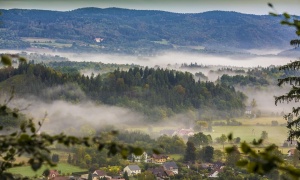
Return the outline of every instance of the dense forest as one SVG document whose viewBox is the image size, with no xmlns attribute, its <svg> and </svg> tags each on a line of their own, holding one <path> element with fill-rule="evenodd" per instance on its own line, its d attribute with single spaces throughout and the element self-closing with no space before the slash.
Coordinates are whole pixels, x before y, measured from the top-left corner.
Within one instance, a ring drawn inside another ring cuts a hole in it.
<svg viewBox="0 0 300 180">
<path fill-rule="evenodd" d="M 151 119 L 156 121 L 163 119 L 176 113 L 184 112 L 189 109 L 198 110 L 204 116 L 209 116 L 219 118 L 238 116 L 244 114 L 244 103 L 246 96 L 240 92 L 235 91 L 234 87 L 206 81 L 196 81 L 191 73 L 158 68 L 146 68 L 135 67 L 131 68 L 127 71 L 117 69 L 112 72 L 88 76 L 82 75 L 73 70 L 72 73 L 63 73 L 41 64 L 35 64 L 31 63 L 21 63 L 18 68 L 8 67 L 0 70 L 0 88 L 7 91 L 9 87 L 14 86 L 16 92 L 19 96 L 30 95 L 35 95 L 47 101 L 61 99 L 74 102 L 78 102 L 85 99 L 89 99 L 99 103 L 128 107 L 141 112 Z M 60 87 L 58 91 L 48 91 L 48 88 Z M 209 114 L 205 113 L 212 112 Z"/>
<path fill-rule="evenodd" d="M 270 85 L 276 85 L 279 78 L 284 78 L 290 76 L 295 76 L 295 77 L 300 75 L 300 73 L 294 70 L 290 71 L 279 71 L 278 67 L 272 66 L 264 68 L 260 67 L 249 69 L 247 71 L 243 70 L 236 70 L 228 68 L 226 69 L 220 69 L 215 73 L 219 74 L 223 74 L 220 79 L 219 78 L 221 84 L 222 83 L 231 86 L 251 86 L 262 87 L 266 87 Z M 229 74 L 236 74 L 234 75 L 227 75 Z M 215 71 L 211 71 L 212 74 Z"/>
<path fill-rule="evenodd" d="M 233 12 L 214 11 L 194 14 L 182 14 L 159 11 L 139 10 L 133 10 L 114 8 L 101 9 L 99 8 L 83 8 L 75 10 L 64 12 L 40 10 L 24 10 L 18 9 L 2 10 L 0 30 L 0 48 L 6 48 L 20 49 L 31 47 L 50 48 L 54 50 L 71 51 L 77 51 L 117 52 L 138 54 L 144 52 L 154 53 L 158 51 L 169 49 L 179 49 L 184 50 L 188 49 L 199 50 L 199 46 L 206 47 L 206 50 L 212 48 L 220 50 L 223 49 L 246 49 L 266 47 L 289 47 L 288 40 L 293 38 L 293 30 L 288 27 L 284 27 L 279 24 L 279 18 L 275 17 L 244 14 Z M 37 38 L 49 38 L 42 40 Z M 98 42 L 94 39 L 98 37 Z"/>
</svg>

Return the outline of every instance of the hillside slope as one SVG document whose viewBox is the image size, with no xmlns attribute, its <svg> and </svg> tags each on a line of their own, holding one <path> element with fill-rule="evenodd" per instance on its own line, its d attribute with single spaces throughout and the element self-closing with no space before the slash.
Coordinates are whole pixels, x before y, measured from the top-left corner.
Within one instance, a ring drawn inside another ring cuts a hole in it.
<svg viewBox="0 0 300 180">
<path fill-rule="evenodd" d="M 244 14 L 233 12 L 214 11 L 195 14 L 181 14 L 161 11 L 139 10 L 133 10 L 114 8 L 101 9 L 99 8 L 83 8 L 71 11 L 63 12 L 40 10 L 22 10 L 18 9 L 6 10 L 2 10 L 0 34 L 0 48 L 6 48 L 11 43 L 3 43 L 3 41 L 22 42 L 18 47 L 29 47 L 28 42 L 20 41 L 27 37 L 44 38 L 55 39 L 55 43 L 61 43 L 68 44 L 64 49 L 82 49 L 89 50 L 95 45 L 100 45 L 99 51 L 118 51 L 125 52 L 150 51 L 188 47 L 186 48 L 202 46 L 209 48 L 226 49 L 277 48 L 288 47 L 290 39 L 294 38 L 294 33 L 292 28 L 287 27 L 280 25 L 280 18 L 265 15 L 263 16 Z M 97 43 L 94 38 L 102 38 L 103 42 Z"/>
</svg>

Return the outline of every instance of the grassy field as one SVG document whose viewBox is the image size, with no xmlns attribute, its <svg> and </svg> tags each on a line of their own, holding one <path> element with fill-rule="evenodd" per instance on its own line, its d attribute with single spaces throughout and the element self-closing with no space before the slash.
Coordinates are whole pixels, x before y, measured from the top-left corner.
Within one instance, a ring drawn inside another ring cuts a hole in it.
<svg viewBox="0 0 300 180">
<path fill-rule="evenodd" d="M 176 161 L 180 159 L 181 158 L 183 158 L 183 155 L 181 154 L 169 154 L 169 156 L 170 158 L 175 160 Z"/>
<path fill-rule="evenodd" d="M 44 43 L 47 42 L 55 42 L 55 39 L 43 38 L 37 38 L 25 37 L 27 38 L 22 38 L 23 41 L 26 41 L 31 43 L 36 42 Z"/>
<path fill-rule="evenodd" d="M 280 124 L 286 124 L 286 120 L 282 117 L 281 116 L 279 117 L 263 117 L 251 119 L 247 118 L 241 118 L 235 119 L 240 122 L 244 125 L 258 125 L 256 124 L 265 125 L 271 125 L 272 120 L 273 121 L 277 121 Z"/>
<path fill-rule="evenodd" d="M 251 119 L 245 118 L 235 119 L 243 124 L 240 126 L 213 126 L 213 132 L 205 132 L 205 134 L 210 134 L 214 140 L 219 137 L 223 134 L 227 135 L 230 133 L 232 133 L 234 137 L 240 137 L 242 141 L 250 142 L 254 139 L 260 139 L 262 131 L 266 131 L 269 137 L 267 141 L 269 143 L 273 143 L 279 146 L 282 146 L 283 142 L 287 138 L 288 132 L 287 128 L 284 126 L 271 126 L 271 121 L 276 121 L 280 124 L 284 124 L 287 122 L 281 117 L 262 117 L 260 118 Z M 164 129 L 171 129 L 176 130 L 185 127 L 163 126 L 156 126 L 151 126 L 152 132 L 151 130 L 151 135 L 159 136 L 159 132 Z M 133 131 L 140 131 L 145 133 L 149 133 L 149 127 L 145 126 L 139 126 L 135 127 L 131 127 L 126 130 Z M 222 121 L 226 122 L 225 120 Z"/>
<path fill-rule="evenodd" d="M 209 133 L 205 133 L 205 134 L 209 134 L 212 136 L 213 140 L 218 137 L 219 137 L 223 134 L 227 135 L 230 133 L 232 133 L 234 137 L 240 137 L 241 141 L 252 142 L 253 138 L 258 140 L 261 136 L 262 131 L 266 131 L 268 134 L 268 138 L 265 142 L 272 143 L 282 147 L 283 141 L 287 139 L 287 128 L 283 126 L 214 126 L 213 128 L 213 132 Z"/>
<path fill-rule="evenodd" d="M 76 172 L 87 171 L 87 169 L 83 169 L 75 166 L 64 163 L 60 163 L 55 167 L 48 167 L 44 166 L 37 171 L 36 172 L 32 170 L 30 166 L 25 166 L 13 168 L 9 169 L 8 172 L 15 174 L 20 174 L 25 177 L 25 176 L 30 177 L 40 177 L 44 171 L 45 170 L 48 168 L 49 169 L 55 169 L 62 172 L 61 173 L 61 174 L 65 174 L 65 175 L 73 173 L 71 172 Z"/>
</svg>

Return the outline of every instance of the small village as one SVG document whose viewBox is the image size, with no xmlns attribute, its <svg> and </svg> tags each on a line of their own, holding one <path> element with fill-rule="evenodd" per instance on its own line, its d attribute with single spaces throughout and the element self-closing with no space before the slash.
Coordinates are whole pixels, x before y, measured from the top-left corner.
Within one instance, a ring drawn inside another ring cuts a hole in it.
<svg viewBox="0 0 300 180">
<path fill-rule="evenodd" d="M 228 156 L 225 161 L 221 161 L 221 160 L 206 162 L 202 160 L 201 161 L 189 160 L 191 161 L 176 160 L 166 154 L 156 154 L 144 152 L 139 156 L 132 154 L 127 158 L 128 165 L 121 168 L 117 175 L 112 175 L 104 170 L 97 169 L 92 171 L 78 172 L 74 172 L 66 176 L 61 175 L 59 171 L 54 169 L 50 170 L 48 176 L 43 175 L 45 179 L 52 180 L 121 180 L 132 180 L 139 179 L 137 180 L 152 179 L 160 180 L 177 179 L 184 179 L 184 177 L 187 173 L 191 174 L 195 174 L 195 177 L 200 177 L 203 179 L 218 179 L 220 175 L 229 169 L 234 170 L 236 168 L 235 163 L 238 159 L 234 159 L 233 162 L 229 162 L 230 157 Z M 300 157 L 298 151 L 296 151 L 297 141 L 289 141 L 285 140 L 282 144 L 281 148 L 288 149 L 287 153 L 281 155 L 285 160 L 292 163 L 294 159 Z M 165 129 L 160 131 L 161 135 L 185 137 L 192 137 L 196 134 L 193 129 L 181 129 L 175 130 Z M 238 157 L 244 156 L 237 149 L 237 154 L 232 155 Z M 240 174 L 243 172 L 234 172 Z"/>
</svg>

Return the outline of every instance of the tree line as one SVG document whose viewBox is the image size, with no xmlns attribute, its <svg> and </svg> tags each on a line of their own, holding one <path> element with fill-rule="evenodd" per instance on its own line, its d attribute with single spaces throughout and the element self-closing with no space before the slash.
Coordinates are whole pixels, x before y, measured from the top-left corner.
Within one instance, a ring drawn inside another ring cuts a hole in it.
<svg viewBox="0 0 300 180">
<path fill-rule="evenodd" d="M 101 75 L 100 74 L 88 76 L 82 75 L 74 71 L 71 73 L 62 73 L 44 65 L 31 63 L 20 63 L 18 68 L 8 67 L 0 70 L 0 86 L 6 89 L 12 85 L 15 86 L 16 93 L 20 95 L 29 94 L 33 94 L 49 101 L 61 99 L 77 102 L 82 99 L 76 92 L 78 89 L 83 91 L 88 98 L 96 102 L 113 105 L 128 107 L 143 113 L 153 120 L 158 120 L 163 119 L 176 113 L 183 112 L 190 109 L 198 110 L 202 112 L 210 112 L 210 115 L 219 118 L 239 116 L 243 114 L 245 106 L 244 103 L 246 97 L 243 93 L 236 91 L 233 87 L 222 84 L 217 84 L 207 81 L 195 81 L 193 75 L 187 72 L 182 72 L 159 68 L 147 68 L 134 67 L 126 71 L 118 69 L 112 72 Z M 71 84 L 73 88 L 57 93 L 48 93 L 47 88 L 52 88 L 60 85 L 65 86 Z M 213 113 L 207 109 L 215 110 Z"/>
</svg>

